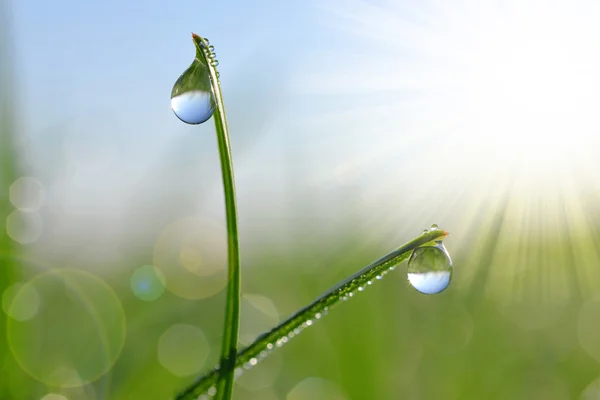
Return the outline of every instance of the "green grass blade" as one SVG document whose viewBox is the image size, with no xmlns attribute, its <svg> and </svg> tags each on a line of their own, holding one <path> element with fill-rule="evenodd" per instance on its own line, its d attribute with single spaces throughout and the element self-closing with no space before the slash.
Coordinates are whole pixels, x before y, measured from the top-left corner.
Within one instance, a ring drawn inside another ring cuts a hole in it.
<svg viewBox="0 0 600 400">
<path fill-rule="evenodd" d="M 233 163 L 229 141 L 229 131 L 227 127 L 227 119 L 221 86 L 216 68 L 216 63 L 207 40 L 195 34 L 192 34 L 199 55 L 203 57 L 209 71 L 216 103 L 216 109 L 214 114 L 215 126 L 221 162 L 221 171 L 223 175 L 223 189 L 225 196 L 225 210 L 227 217 L 228 278 L 227 289 L 227 303 L 225 307 L 225 323 L 223 329 L 223 338 L 221 352 L 220 373 L 216 388 L 218 399 L 230 400 L 233 390 L 233 371 L 235 367 L 240 320 L 240 264 L 237 223 L 237 215 L 235 199 L 235 187 L 233 177 Z"/>
<path fill-rule="evenodd" d="M 216 107 L 213 117 L 214 118 L 221 165 L 226 213 L 228 241 L 228 280 L 226 304 L 219 377 L 216 388 L 218 399 L 229 400 L 232 394 L 234 377 L 233 372 L 235 368 L 239 330 L 240 298 L 240 275 L 237 217 L 232 159 L 227 121 L 221 88 L 215 60 L 208 41 L 198 35 L 192 34 L 194 42 L 197 48 L 197 56 L 201 56 L 208 67 L 209 72 L 212 83 Z"/>
<path fill-rule="evenodd" d="M 335 305 L 341 301 L 350 298 L 355 291 L 381 277 L 396 266 L 408 258 L 414 249 L 445 237 L 447 233 L 441 230 L 433 230 L 425 233 L 362 269 L 341 282 L 331 289 L 324 293 L 315 300 L 269 331 L 257 337 L 252 344 L 238 353 L 235 364 L 235 368 L 248 368 L 253 366 L 275 349 L 288 342 L 291 337 L 296 335 L 303 329 L 310 326 L 324 315 Z M 177 396 L 177 400 L 192 400 L 207 392 L 217 384 L 222 368 L 218 366 L 202 377 Z"/>
</svg>

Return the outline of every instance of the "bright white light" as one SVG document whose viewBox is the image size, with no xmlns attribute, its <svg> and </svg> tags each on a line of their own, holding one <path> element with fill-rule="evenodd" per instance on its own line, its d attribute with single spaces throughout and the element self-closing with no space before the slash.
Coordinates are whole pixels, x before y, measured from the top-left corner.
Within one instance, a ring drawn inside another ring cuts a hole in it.
<svg viewBox="0 0 600 400">
<path fill-rule="evenodd" d="M 400 6 L 390 2 L 355 1 L 325 5 L 324 22 L 350 34 L 348 39 L 356 41 L 355 52 L 329 62 L 340 67 L 337 72 L 323 72 L 322 64 L 327 64 L 327 55 L 316 55 L 320 60 L 314 73 L 297 82 L 298 90 L 332 94 L 361 94 L 386 96 L 399 99 L 386 119 L 377 112 L 377 139 L 385 142 L 388 149 L 394 141 L 406 144 L 406 136 L 423 137 L 439 134 L 445 145 L 446 168 L 457 168 L 457 159 L 461 159 L 461 174 L 466 166 L 485 165 L 486 169 L 495 166 L 507 170 L 515 166 L 532 177 L 556 172 L 556 167 L 577 159 L 583 153 L 599 147 L 600 125 L 596 110 L 600 109 L 600 25 L 600 6 L 594 1 L 542 2 L 532 0 L 497 2 L 466 0 L 450 3 L 427 1 L 411 6 Z M 363 106 L 362 113 L 348 112 L 359 116 L 372 113 Z M 428 143 L 428 149 L 433 153 L 434 143 Z M 387 139 L 380 136 L 387 131 Z"/>
</svg>

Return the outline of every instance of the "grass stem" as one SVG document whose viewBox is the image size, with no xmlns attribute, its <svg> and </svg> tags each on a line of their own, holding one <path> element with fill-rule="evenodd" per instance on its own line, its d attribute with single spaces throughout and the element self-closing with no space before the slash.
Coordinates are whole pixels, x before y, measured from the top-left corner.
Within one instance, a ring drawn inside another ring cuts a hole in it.
<svg viewBox="0 0 600 400">
<path fill-rule="evenodd" d="M 255 365 L 273 350 L 288 342 L 290 338 L 297 335 L 305 328 L 310 326 L 324 315 L 335 305 L 341 301 L 350 298 L 356 290 L 360 290 L 382 276 L 409 257 L 412 251 L 416 248 L 440 239 L 446 236 L 447 232 L 440 230 L 432 230 L 425 233 L 360 270 L 324 293 L 311 303 L 298 311 L 287 319 L 269 331 L 258 336 L 252 344 L 238 353 L 234 367 L 246 369 Z M 176 400 L 191 400 L 211 390 L 218 381 L 224 369 L 218 366 L 200 378 L 177 396 Z"/>
<path fill-rule="evenodd" d="M 218 74 L 216 70 L 216 61 L 207 40 L 195 34 L 191 34 L 195 43 L 208 68 L 212 84 L 213 93 L 216 104 L 216 109 L 213 116 L 215 123 L 221 166 L 224 192 L 227 225 L 228 245 L 228 279 L 226 305 L 222 344 L 219 378 L 216 383 L 216 399 L 229 400 L 232 394 L 234 377 L 233 372 L 235 368 L 239 330 L 240 300 L 240 271 L 237 217 L 233 171 L 233 166 L 227 121 L 222 93 Z"/>
</svg>

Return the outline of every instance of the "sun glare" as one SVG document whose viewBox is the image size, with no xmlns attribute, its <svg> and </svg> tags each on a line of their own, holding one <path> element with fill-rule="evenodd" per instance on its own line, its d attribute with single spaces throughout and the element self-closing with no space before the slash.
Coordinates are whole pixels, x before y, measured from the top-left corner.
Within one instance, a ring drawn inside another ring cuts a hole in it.
<svg viewBox="0 0 600 400">
<path fill-rule="evenodd" d="M 324 4 L 323 23 L 357 43 L 353 50 L 333 59 L 326 54 L 316 55 L 321 60 L 315 70 L 297 83 L 300 91 L 361 99 L 354 108 L 307 122 L 311 129 L 326 125 L 328 132 L 343 131 L 343 139 L 354 137 L 357 157 L 346 161 L 370 177 L 359 184 L 370 199 L 364 208 L 379 211 L 383 216 L 398 215 L 398 220 L 390 220 L 390 231 L 398 236 L 398 222 L 411 227 L 419 221 L 437 222 L 452 232 L 451 240 L 469 256 L 463 260 L 462 279 L 469 280 L 474 293 L 487 288 L 501 297 L 505 303 L 527 301 L 521 294 L 522 290 L 543 304 L 554 304 L 550 299 L 567 298 L 577 291 L 591 290 L 600 273 L 590 260 L 598 260 L 596 208 L 600 197 L 600 119 L 597 114 L 600 107 L 600 3 L 586 0 L 544 2 L 533 0 L 496 1 L 414 2 L 413 6 L 396 2 L 351 0 Z M 522 321 L 536 319 L 535 307 L 521 316 Z M 365 105 L 369 98 L 385 99 L 388 104 Z M 480 240 L 473 244 L 474 230 Z M 336 66 L 328 71 L 323 65 Z"/>
</svg>

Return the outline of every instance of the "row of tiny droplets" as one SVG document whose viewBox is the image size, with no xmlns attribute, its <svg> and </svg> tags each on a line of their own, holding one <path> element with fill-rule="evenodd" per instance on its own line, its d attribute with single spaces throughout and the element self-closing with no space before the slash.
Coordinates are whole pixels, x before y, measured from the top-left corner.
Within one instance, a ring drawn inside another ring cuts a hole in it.
<svg viewBox="0 0 600 400">
<path fill-rule="evenodd" d="M 209 46 L 208 46 L 210 62 L 212 66 L 216 69 L 216 68 L 219 64 L 218 60 L 216 59 L 216 55 L 214 46 L 210 44 L 209 40 L 208 38 L 204 38 L 204 39 Z M 221 77 L 218 71 L 216 71 L 216 72 L 217 77 Z"/>
<path fill-rule="evenodd" d="M 237 378 L 242 375 L 244 371 L 249 369 L 256 365 L 270 354 L 275 348 L 279 348 L 290 341 L 289 340 L 298 335 L 306 328 L 313 325 L 313 319 L 309 319 L 304 322 L 301 325 L 275 341 L 275 344 L 269 342 L 265 347 L 265 349 L 260 352 L 257 357 L 252 358 L 241 366 L 234 369 L 234 377 Z M 216 387 L 213 385 L 208 389 L 206 393 L 199 396 L 197 400 L 206 400 L 216 395 Z M 328 313 L 329 307 L 325 306 L 322 311 L 315 313 L 314 320 L 318 320 Z M 375 280 L 381 280 L 386 275 L 388 271 L 392 271 L 397 267 L 393 265 L 376 276 Z M 359 286 L 357 290 L 360 292 L 364 291 L 366 287 L 372 285 L 374 281 L 370 280 L 366 282 L 366 286 Z M 345 301 L 354 296 L 354 292 L 350 292 L 341 296 L 341 300 Z M 345 289 L 339 289 L 337 294 L 342 294 Z"/>
</svg>

